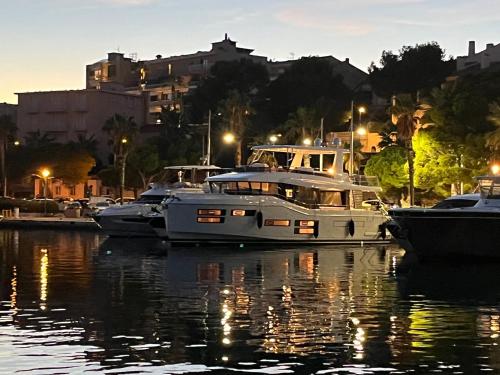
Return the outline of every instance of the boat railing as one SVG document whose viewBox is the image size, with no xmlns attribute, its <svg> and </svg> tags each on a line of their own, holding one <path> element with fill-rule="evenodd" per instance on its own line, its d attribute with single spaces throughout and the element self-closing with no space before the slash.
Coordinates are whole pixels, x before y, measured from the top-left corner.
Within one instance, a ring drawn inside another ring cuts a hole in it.
<svg viewBox="0 0 500 375">
<path fill-rule="evenodd" d="M 360 186 L 380 186 L 379 181 L 377 176 L 356 175 L 353 175 L 349 177 L 352 184 Z"/>
</svg>

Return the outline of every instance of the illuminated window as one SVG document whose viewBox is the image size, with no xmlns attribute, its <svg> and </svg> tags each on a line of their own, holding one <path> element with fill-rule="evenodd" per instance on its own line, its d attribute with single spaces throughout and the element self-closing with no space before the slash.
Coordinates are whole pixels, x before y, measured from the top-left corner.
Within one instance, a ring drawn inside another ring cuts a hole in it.
<svg viewBox="0 0 500 375">
<path fill-rule="evenodd" d="M 304 228 L 300 227 L 302 228 L 295 228 L 294 233 L 297 234 L 314 234 L 314 228 L 310 228 L 308 227 Z"/>
<path fill-rule="evenodd" d="M 295 226 L 306 227 L 313 227 L 315 224 L 316 223 L 312 220 L 296 220 L 295 222 Z"/>
<path fill-rule="evenodd" d="M 256 212 L 255 210 L 248 210 L 236 209 L 231 211 L 231 216 L 254 216 Z"/>
<path fill-rule="evenodd" d="M 225 210 L 217 209 L 198 209 L 197 212 L 198 215 L 202 215 L 219 216 L 224 216 L 225 214 Z"/>
<path fill-rule="evenodd" d="M 224 222 L 224 218 L 220 217 L 198 217 L 197 220 L 198 223 L 222 223 Z"/>
<path fill-rule="evenodd" d="M 267 226 L 290 226 L 290 220 L 276 219 L 267 219 L 264 221 L 264 225 Z"/>
<path fill-rule="evenodd" d="M 169 63 L 168 66 L 168 75 L 172 75 L 172 64 Z"/>
<path fill-rule="evenodd" d="M 286 194 L 286 198 L 293 198 L 293 189 L 285 189 Z"/>
</svg>

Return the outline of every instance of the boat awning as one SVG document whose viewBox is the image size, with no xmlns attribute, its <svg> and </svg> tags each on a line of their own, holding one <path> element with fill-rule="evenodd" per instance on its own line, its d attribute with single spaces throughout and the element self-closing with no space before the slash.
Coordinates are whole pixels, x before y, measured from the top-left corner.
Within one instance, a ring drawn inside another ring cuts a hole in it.
<svg viewBox="0 0 500 375">
<path fill-rule="evenodd" d="M 338 147 L 329 146 L 325 147 L 317 146 L 293 145 L 262 145 L 258 146 L 253 146 L 252 149 L 254 151 L 279 152 L 284 153 L 291 153 L 293 154 L 298 153 L 312 155 L 333 155 L 338 153 L 339 151 L 345 154 L 349 153 L 349 151 L 345 149 Z"/>
</svg>

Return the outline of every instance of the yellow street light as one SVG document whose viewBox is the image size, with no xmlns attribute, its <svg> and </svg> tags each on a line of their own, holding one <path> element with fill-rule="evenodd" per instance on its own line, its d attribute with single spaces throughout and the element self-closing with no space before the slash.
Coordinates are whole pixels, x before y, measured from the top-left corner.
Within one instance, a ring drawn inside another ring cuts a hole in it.
<svg viewBox="0 0 500 375">
<path fill-rule="evenodd" d="M 364 127 L 359 127 L 356 131 L 359 136 L 363 136 L 367 135 L 367 129 Z"/>
<path fill-rule="evenodd" d="M 331 167 L 327 169 L 327 173 L 331 175 L 335 174 L 334 173 L 334 169 L 335 168 Z"/>
<path fill-rule="evenodd" d="M 310 138 L 306 138 L 303 140 L 303 144 L 307 146 L 310 146 L 312 144 L 312 140 Z"/>
<path fill-rule="evenodd" d="M 361 114 L 367 113 L 366 112 L 366 108 L 362 106 L 358 108 L 358 112 Z"/>
<path fill-rule="evenodd" d="M 20 144 L 20 141 L 16 140 L 15 142 L 14 140 L 14 145 L 17 146 L 21 145 Z"/>
<path fill-rule="evenodd" d="M 276 135 L 271 135 L 269 138 L 270 142 L 273 144 L 275 144 L 277 142 L 278 138 Z"/>
<path fill-rule="evenodd" d="M 492 174 L 497 175 L 500 171 L 500 165 L 498 164 L 493 164 L 490 169 L 491 169 Z"/>
<path fill-rule="evenodd" d="M 121 141 L 124 145 L 125 144 L 128 142 L 127 138 L 122 138 Z"/>
<path fill-rule="evenodd" d="M 223 139 L 224 143 L 229 144 L 234 143 L 235 139 L 235 138 L 234 134 L 230 133 L 231 132 L 227 132 L 223 135 Z"/>
<path fill-rule="evenodd" d="M 46 168 L 44 168 L 41 172 L 42 175 L 45 179 L 50 176 L 50 170 L 49 170 Z"/>
</svg>

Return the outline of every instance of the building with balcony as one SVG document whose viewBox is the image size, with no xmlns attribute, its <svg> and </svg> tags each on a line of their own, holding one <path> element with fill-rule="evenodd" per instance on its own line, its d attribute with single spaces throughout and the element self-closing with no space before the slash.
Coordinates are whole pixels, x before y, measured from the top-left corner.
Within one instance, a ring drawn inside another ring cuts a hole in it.
<svg viewBox="0 0 500 375">
<path fill-rule="evenodd" d="M 105 121 L 117 113 L 125 117 L 133 117 L 139 126 L 143 126 L 145 119 L 145 99 L 143 95 L 137 95 L 123 92 L 92 89 L 82 90 L 37 92 L 18 93 L 18 109 L 17 124 L 19 137 L 23 138 L 37 132 L 45 133 L 58 142 L 65 143 L 72 141 L 77 141 L 79 136 L 88 138 L 94 136 L 98 143 L 98 151 L 99 157 L 104 163 L 108 163 L 108 158 L 111 151 L 107 141 L 108 136 L 102 130 Z"/>
<path fill-rule="evenodd" d="M 226 34 L 222 41 L 212 43 L 210 51 L 200 51 L 190 54 L 166 57 L 157 54 L 156 59 L 136 61 L 132 58 L 128 58 L 120 53 L 109 53 L 107 59 L 86 66 L 86 89 L 102 89 L 127 92 L 132 94 L 139 95 L 146 93 L 147 98 L 147 117 L 146 122 L 150 124 L 155 122 L 163 106 L 170 106 L 179 110 L 182 104 L 182 97 L 191 89 L 197 86 L 201 79 L 207 77 L 212 66 L 218 61 L 237 61 L 243 59 L 247 59 L 256 63 L 267 64 L 267 57 L 254 55 L 252 49 L 238 47 L 236 42 L 231 40 Z"/>
</svg>

